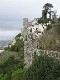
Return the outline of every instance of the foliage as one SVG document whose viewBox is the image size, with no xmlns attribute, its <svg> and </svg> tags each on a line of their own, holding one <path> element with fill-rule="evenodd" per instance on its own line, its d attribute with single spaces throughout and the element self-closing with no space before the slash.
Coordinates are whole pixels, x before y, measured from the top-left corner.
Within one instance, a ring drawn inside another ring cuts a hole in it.
<svg viewBox="0 0 60 80">
<path fill-rule="evenodd" d="M 40 38 L 39 43 L 40 43 L 39 47 L 40 45 L 40 49 L 45 50 L 52 50 L 57 51 L 55 50 L 60 51 L 60 23 L 58 22 L 57 24 L 56 22 L 53 24 L 48 26 L 47 29 Z"/>
<path fill-rule="evenodd" d="M 47 31 L 48 30 L 52 28 L 52 25 L 48 25 L 47 27 Z"/>
<path fill-rule="evenodd" d="M 38 56 L 36 56 L 33 62 L 33 63 L 26 72 L 24 76 L 23 80 L 59 80 L 60 78 L 60 62 L 56 59 L 49 57 L 45 55 L 44 56 L 42 55 Z"/>
<path fill-rule="evenodd" d="M 47 13 L 50 13 L 50 19 L 51 17 L 51 11 L 52 13 L 51 8 L 53 8 L 53 5 L 49 3 L 47 3 L 43 6 L 44 10 L 43 9 L 44 13 L 43 11 L 43 17 L 46 18 L 47 18 Z"/>
<path fill-rule="evenodd" d="M 0 80 L 22 80 L 24 71 L 24 64 L 25 66 L 24 61 L 24 43 L 22 39 L 20 39 L 21 34 L 18 34 L 15 38 L 16 42 L 15 45 L 14 45 L 10 47 L 8 45 L 8 49 L 7 47 L 4 52 L 0 55 Z"/>
<path fill-rule="evenodd" d="M 5 51 L 9 50 L 10 51 L 20 52 L 18 51 L 23 52 L 24 50 L 24 44 L 23 40 L 18 37 L 15 38 L 16 42 L 16 43 L 10 47 L 8 46 L 9 47 L 5 48 Z"/>
<path fill-rule="evenodd" d="M 49 19 L 39 18 L 38 21 L 38 23 L 44 23 L 42 24 L 46 23 L 50 23 L 48 22 L 52 20 Z"/>
<path fill-rule="evenodd" d="M 23 76 L 24 71 L 21 67 L 20 69 L 18 69 L 12 73 L 11 80 L 22 80 L 23 79 L 22 75 Z"/>
<path fill-rule="evenodd" d="M 1 64 L 8 60 L 9 57 L 14 56 L 16 59 L 18 57 L 18 53 L 17 52 L 9 51 L 4 51 L 0 56 L 0 64 Z"/>
<path fill-rule="evenodd" d="M 24 52 L 24 44 L 23 39 L 20 39 L 21 33 L 19 33 L 15 38 L 16 42 L 13 46 L 12 44 L 10 48 L 9 46 L 5 48 L 5 51 L 9 50 L 10 51 L 20 52 L 18 51 L 23 52 Z"/>
<path fill-rule="evenodd" d="M 49 10 L 51 9 L 49 8 L 53 8 L 53 5 L 49 3 L 46 3 L 43 7 L 44 9 Z"/>
<path fill-rule="evenodd" d="M 60 16 L 58 19 L 59 23 L 60 21 Z"/>
<path fill-rule="evenodd" d="M 30 32 L 32 32 L 32 28 L 31 27 Z"/>
<path fill-rule="evenodd" d="M 53 25 L 54 29 L 54 31 L 58 34 L 56 35 L 60 35 L 60 22 L 57 22 Z"/>
<path fill-rule="evenodd" d="M 21 33 L 19 33 L 15 38 L 22 36 L 21 35 Z"/>
<path fill-rule="evenodd" d="M 23 55 L 21 55 L 21 53 L 17 53 L 17 52 L 15 52 L 13 53 L 13 52 L 5 51 L 5 53 L 2 53 L 1 58 L 0 58 L 0 80 L 14 80 L 15 79 L 15 80 L 20 80 L 21 77 L 21 80 L 22 80 L 22 77 L 23 77 L 24 59 L 23 59 Z M 16 75 L 16 76 L 12 76 L 12 73 L 13 75 Z M 17 79 L 15 79 L 15 77 L 17 77 Z M 19 74 L 19 76 L 17 76 Z M 2 63 L 1 60 L 2 60 Z M 3 57 L 3 58 L 2 57 Z M 2 58 L 2 59 L 1 58 Z M 6 58 L 6 59 L 5 59 Z M 22 74 L 21 74 L 22 73 Z M 14 78 L 14 79 L 13 78 Z M 19 79 L 18 78 L 19 78 Z"/>
<path fill-rule="evenodd" d="M 11 51 L 16 51 L 17 52 L 21 51 L 22 48 L 23 50 L 23 44 L 24 46 L 23 41 L 23 40 L 18 39 L 20 38 L 16 38 L 16 42 L 15 45 L 11 46 L 11 50 L 10 48 Z"/>
</svg>

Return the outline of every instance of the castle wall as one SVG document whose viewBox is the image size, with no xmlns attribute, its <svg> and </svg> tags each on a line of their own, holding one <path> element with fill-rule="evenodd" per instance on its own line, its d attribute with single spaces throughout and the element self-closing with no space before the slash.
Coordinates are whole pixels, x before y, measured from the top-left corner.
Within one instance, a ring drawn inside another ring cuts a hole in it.
<svg viewBox="0 0 60 80">
<path fill-rule="evenodd" d="M 55 50 L 55 52 L 53 51 L 39 50 L 39 39 L 38 41 L 39 38 L 47 27 L 46 26 L 42 24 L 38 24 L 36 20 L 36 19 L 30 22 L 29 22 L 27 18 L 24 18 L 23 21 L 23 25 L 24 27 L 22 31 L 22 35 L 24 39 L 24 58 L 26 66 L 24 67 L 28 68 L 32 63 L 33 57 L 34 54 L 38 55 L 38 56 L 42 54 L 46 54 L 50 56 L 59 58 L 60 54 L 60 52 L 56 52 Z"/>
<path fill-rule="evenodd" d="M 51 50 L 53 51 L 45 50 L 37 50 L 36 55 L 40 56 L 38 55 L 44 55 L 44 54 L 49 56 L 50 57 L 54 57 L 58 59 L 60 59 L 60 52 L 56 51 Z"/>
</svg>

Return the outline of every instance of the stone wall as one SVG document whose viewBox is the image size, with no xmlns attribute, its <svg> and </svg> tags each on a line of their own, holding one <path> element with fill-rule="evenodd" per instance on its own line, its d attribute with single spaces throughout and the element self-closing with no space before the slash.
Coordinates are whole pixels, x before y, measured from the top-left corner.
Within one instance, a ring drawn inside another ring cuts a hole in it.
<svg viewBox="0 0 60 80">
<path fill-rule="evenodd" d="M 27 68 L 32 64 L 33 56 L 36 55 L 40 56 L 41 55 L 48 55 L 49 57 L 53 57 L 57 59 L 60 59 L 60 52 L 56 51 L 52 51 L 44 50 L 34 49 L 33 47 L 33 50 L 29 50 L 28 48 L 28 52 L 26 52 L 25 56 L 26 68 Z M 31 49 L 32 49 L 32 48 L 31 47 Z M 26 49 L 26 51 L 27 51 L 27 50 Z M 29 53 L 29 51 L 30 51 L 30 52 Z"/>
<path fill-rule="evenodd" d="M 41 32 L 40 34 L 41 34 L 40 36 L 42 35 L 42 32 L 44 31 L 43 29 L 45 29 L 46 28 L 46 26 L 44 26 L 45 25 L 39 24 L 37 22 L 36 19 L 30 22 L 29 22 L 27 18 L 25 18 L 23 19 L 23 26 L 25 27 L 23 29 L 21 33 L 22 33 L 22 35 L 24 39 L 24 60 L 25 60 L 25 64 L 27 65 L 25 67 L 28 68 L 32 64 L 33 57 L 35 53 L 36 55 L 38 55 L 38 56 L 40 55 L 43 54 L 43 55 L 45 54 L 51 57 L 55 57 L 59 59 L 60 58 L 60 52 L 57 52 L 57 51 L 47 51 L 47 50 L 39 50 L 39 40 L 38 40 L 39 39 L 39 34 L 37 33 L 37 30 L 38 30 L 39 32 Z M 31 29 L 34 29 L 34 30 L 31 30 Z M 39 28 L 37 29 L 37 28 Z M 36 30 L 35 30 L 36 29 Z M 35 30 L 35 31 L 34 30 Z M 37 34 L 37 35 L 36 35 Z"/>
<path fill-rule="evenodd" d="M 53 51 L 45 50 L 37 50 L 36 52 L 36 56 L 37 54 L 38 56 L 42 54 L 43 56 L 44 54 L 49 56 L 51 57 L 54 57 L 58 59 L 60 59 L 60 52 L 56 51 L 51 50 Z"/>
<path fill-rule="evenodd" d="M 32 25 L 32 22 L 34 24 L 38 22 L 36 20 L 34 21 L 29 22 L 27 18 L 24 18 L 23 20 L 23 24 L 24 28 L 23 28 L 22 32 L 21 32 L 24 39 L 24 58 L 26 65 L 26 67 L 29 67 L 32 63 L 32 56 L 35 51 L 37 48 L 37 39 L 35 38 L 35 34 L 33 34 L 33 33 L 29 31 Z M 28 27 L 29 27 L 29 28 L 28 29 Z"/>
</svg>

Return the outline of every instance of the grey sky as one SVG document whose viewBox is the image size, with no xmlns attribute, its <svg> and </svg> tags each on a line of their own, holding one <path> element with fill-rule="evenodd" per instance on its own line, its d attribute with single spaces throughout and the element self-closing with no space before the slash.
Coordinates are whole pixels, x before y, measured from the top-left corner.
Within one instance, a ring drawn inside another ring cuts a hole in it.
<svg viewBox="0 0 60 80">
<path fill-rule="evenodd" d="M 59 16 L 60 12 L 60 6 L 59 8 L 60 4 L 60 0 L 0 0 L 0 40 L 3 39 L 10 39 L 20 32 L 20 31 L 22 27 L 22 21 L 24 17 L 26 17 L 30 19 L 37 18 L 37 17 L 41 17 L 41 12 L 42 8 L 45 3 L 52 3 L 54 7 L 54 9 L 56 9 Z"/>
</svg>

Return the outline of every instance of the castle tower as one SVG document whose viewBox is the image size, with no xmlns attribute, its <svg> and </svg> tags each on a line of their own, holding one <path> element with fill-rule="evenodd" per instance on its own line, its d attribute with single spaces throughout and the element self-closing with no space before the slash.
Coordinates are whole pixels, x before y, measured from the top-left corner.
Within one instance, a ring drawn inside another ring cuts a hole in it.
<svg viewBox="0 0 60 80">
<path fill-rule="evenodd" d="M 23 24 L 24 28 L 27 28 L 28 26 L 28 18 L 24 18 L 23 20 Z"/>
<path fill-rule="evenodd" d="M 34 22 L 28 22 L 28 18 L 24 18 L 23 20 L 23 24 L 24 28 L 23 27 L 23 31 L 22 35 L 23 33 L 24 43 L 24 60 L 26 65 L 25 66 L 27 69 L 32 63 L 34 52 L 35 54 L 38 46 L 36 45 L 38 45 L 37 42 L 38 42 L 36 38 L 35 37 L 35 32 L 34 35 L 31 31 L 29 35 L 28 33 L 28 30 L 31 30 L 27 28 L 32 26 L 33 28 L 32 23 L 33 23 L 34 26 L 36 22 L 37 24 L 36 20 L 32 21 Z"/>
</svg>

